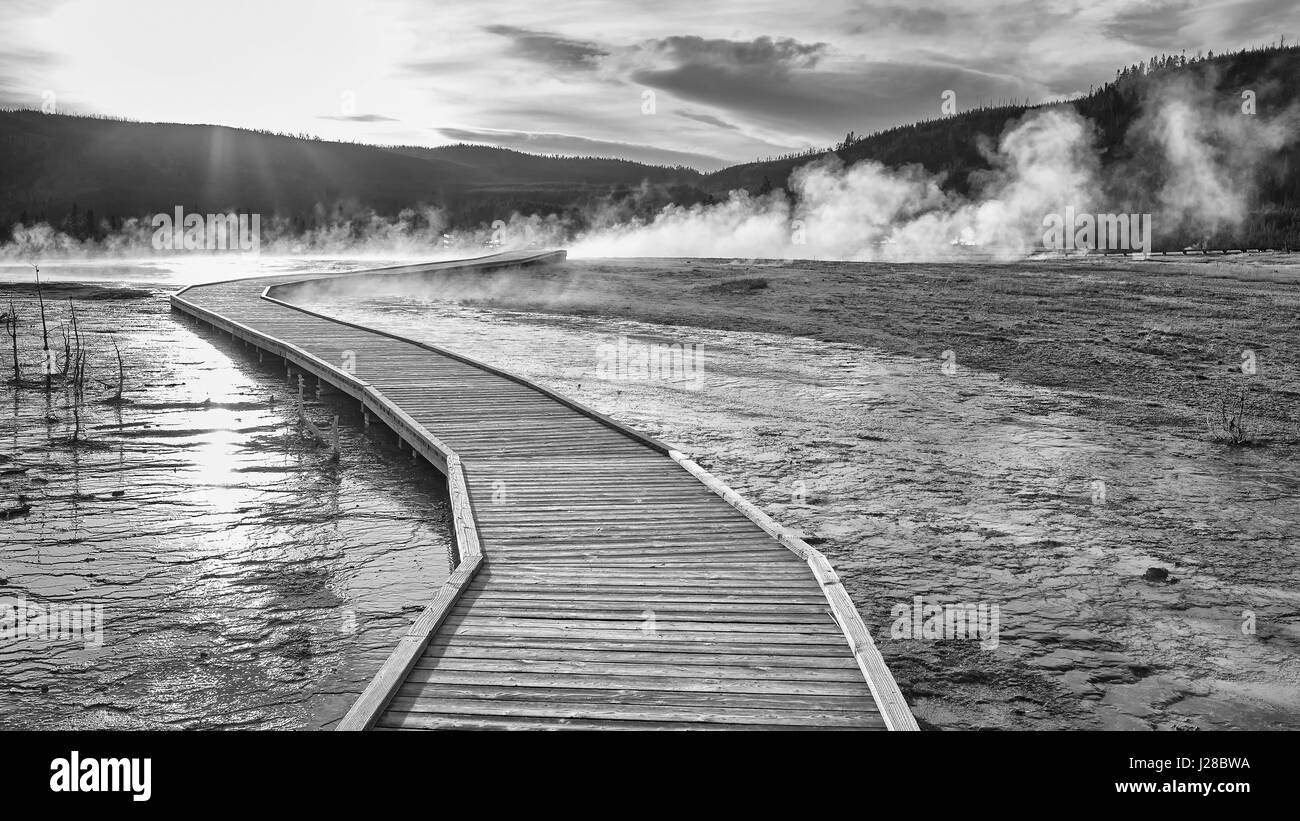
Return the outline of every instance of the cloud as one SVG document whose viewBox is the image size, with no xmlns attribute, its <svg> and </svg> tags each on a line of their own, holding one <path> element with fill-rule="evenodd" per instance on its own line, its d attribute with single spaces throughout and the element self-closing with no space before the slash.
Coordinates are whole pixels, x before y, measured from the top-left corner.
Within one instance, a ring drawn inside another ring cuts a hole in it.
<svg viewBox="0 0 1300 821">
<path fill-rule="evenodd" d="M 885 28 L 911 33 L 935 35 L 948 31 L 955 22 L 953 16 L 963 19 L 970 17 L 969 12 L 952 12 L 943 9 L 912 6 L 880 6 L 872 4 L 860 3 L 852 14 L 852 19 L 865 18 L 864 22 L 852 24 L 848 30 L 850 34 L 862 34 Z"/>
<path fill-rule="evenodd" d="M 593 42 L 567 38 L 555 34 L 512 26 L 499 24 L 484 27 L 484 31 L 508 38 L 512 41 L 513 55 L 565 71 L 590 70 L 595 68 L 600 58 L 608 56 L 609 52 Z"/>
<path fill-rule="evenodd" d="M 39 106 L 44 88 L 57 92 L 59 107 L 135 118 L 322 132 L 326 138 L 353 139 L 361 125 L 405 143 L 433 136 L 422 124 L 456 124 L 534 134 L 585 135 L 605 146 L 656 144 L 685 154 L 745 161 L 759 155 L 833 144 L 849 129 L 861 134 L 937 114 L 941 91 L 955 89 L 960 108 L 983 101 L 1028 98 L 1036 102 L 1065 97 L 1112 80 L 1116 69 L 1157 53 L 1230 49 L 1300 36 L 1295 0 L 1103 0 L 1099 3 L 1044 4 L 1037 0 L 844 0 L 805 8 L 776 0 L 748 0 L 738 14 L 683 0 L 662 3 L 586 0 L 563 8 L 512 3 L 490 8 L 445 2 L 432 14 L 427 0 L 390 0 L 365 7 L 331 0 L 237 0 L 183 7 L 167 0 L 1 0 L 6 37 L 0 49 L 0 105 Z M 220 72 L 206 68 L 234 58 L 261 76 L 293 76 L 305 65 L 315 66 L 303 93 L 285 96 L 275 84 L 250 85 L 235 96 L 220 94 Z M 339 89 L 355 89 L 379 115 L 346 116 L 331 104 Z M 167 26 L 199 26 L 208 38 L 157 37 L 139 18 Z M 659 117 L 643 117 L 641 94 L 656 89 Z M 256 10 L 259 25 L 242 32 L 243 9 Z"/>
<path fill-rule="evenodd" d="M 669 93 L 680 99 L 725 111 L 731 118 L 778 131 L 797 123 L 808 135 L 840 135 L 851 129 L 861 133 L 939 114 L 940 96 L 945 89 L 955 89 L 960 106 L 971 106 L 990 99 L 1024 97 L 1037 89 L 1010 78 L 995 77 L 955 67 L 913 63 L 857 63 L 820 71 L 800 70 L 777 76 L 762 76 L 717 66 L 691 64 L 668 69 L 637 71 L 632 78 L 640 84 Z"/>
<path fill-rule="evenodd" d="M 1222 34 L 1230 44 L 1243 44 L 1263 41 L 1270 42 L 1280 35 L 1286 35 L 1293 43 L 1300 32 L 1300 21 L 1295 0 L 1242 0 L 1217 7 L 1208 7 L 1205 12 L 1215 17 L 1215 22 L 1221 26 Z"/>
<path fill-rule="evenodd" d="M 1042 87 L 1015 75 L 968 69 L 948 55 L 934 54 L 918 59 L 883 60 L 863 58 L 825 43 L 786 38 L 759 37 L 749 40 L 727 40 L 678 35 L 642 43 L 633 55 L 621 57 L 630 81 L 708 110 L 705 114 L 692 107 L 681 107 L 674 114 L 715 128 L 713 141 L 727 132 L 747 137 L 752 144 L 761 134 L 766 143 L 796 147 L 828 145 L 848 131 L 864 133 L 939 114 L 940 96 L 947 89 L 955 90 L 961 104 L 970 105 L 990 100 L 1041 97 Z"/>
<path fill-rule="evenodd" d="M 677 109 L 673 112 L 678 116 L 708 125 L 735 131 L 740 131 L 739 127 L 731 123 L 726 122 L 714 116 L 708 114 L 686 110 Z"/>
<path fill-rule="evenodd" d="M 1195 17 L 1196 7 L 1190 0 L 1170 0 L 1151 4 L 1122 8 L 1103 24 L 1102 31 L 1108 36 L 1148 48 L 1182 48 L 1183 39 L 1182 30 Z"/>
<path fill-rule="evenodd" d="M 805 116 L 829 107 L 828 87 L 838 83 L 831 73 L 813 71 L 830 48 L 824 43 L 804 43 L 791 38 L 760 37 L 745 41 L 705 38 L 697 36 L 674 36 L 645 42 L 637 48 L 630 76 L 635 83 L 673 94 L 683 99 L 706 104 L 723 111 L 762 115 L 766 119 Z"/>
<path fill-rule="evenodd" d="M 478 59 L 455 59 L 436 58 L 431 59 L 402 62 L 400 69 L 419 75 L 427 75 L 442 76 L 454 73 L 471 71 L 481 67 L 482 61 Z"/>
<path fill-rule="evenodd" d="M 46 51 L 7 44 L 0 53 L 0 105 L 11 107 L 39 107 L 42 103 L 42 95 L 48 82 L 45 78 L 49 70 L 59 63 L 57 56 Z"/>
<path fill-rule="evenodd" d="M 684 35 L 651 40 L 642 45 L 643 50 L 666 58 L 679 66 L 709 66 L 733 70 L 767 73 L 783 73 L 792 69 L 813 69 L 830 48 L 827 43 L 803 43 L 792 38 L 763 36 L 747 41 L 742 41 Z"/>
<path fill-rule="evenodd" d="M 357 115 L 321 115 L 316 118 L 322 119 L 346 122 L 398 122 L 400 121 L 396 118 L 375 114 L 361 114 Z"/>
</svg>

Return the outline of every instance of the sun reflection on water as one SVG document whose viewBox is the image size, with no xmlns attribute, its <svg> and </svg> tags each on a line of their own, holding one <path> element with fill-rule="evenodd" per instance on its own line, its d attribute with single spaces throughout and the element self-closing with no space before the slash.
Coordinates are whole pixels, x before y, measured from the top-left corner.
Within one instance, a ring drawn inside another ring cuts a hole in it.
<svg viewBox="0 0 1300 821">
<path fill-rule="evenodd" d="M 270 276 L 303 272 L 337 272 L 422 261 L 418 259 L 359 257 L 346 259 L 242 254 L 194 254 L 183 256 L 163 256 L 136 258 L 54 259 L 0 260 L 0 283 L 32 283 L 35 278 L 33 263 L 39 265 L 42 282 L 111 282 L 121 284 L 159 285 L 183 287 L 200 283 L 261 276 Z"/>
</svg>

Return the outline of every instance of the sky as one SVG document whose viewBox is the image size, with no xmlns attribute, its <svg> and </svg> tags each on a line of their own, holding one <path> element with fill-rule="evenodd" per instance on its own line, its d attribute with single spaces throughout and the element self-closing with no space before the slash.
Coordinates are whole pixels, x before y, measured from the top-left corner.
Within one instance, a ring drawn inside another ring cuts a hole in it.
<svg viewBox="0 0 1300 821">
<path fill-rule="evenodd" d="M 386 0 L 0 0 L 0 105 L 119 116 L 137 120 L 218 124 L 381 144 L 438 145 L 466 141 L 539 153 L 609 156 L 710 170 L 737 162 L 835 144 L 848 132 L 864 133 L 941 114 L 944 91 L 953 91 L 958 109 L 993 100 L 1045 101 L 1073 96 L 1112 79 L 1117 68 L 1160 53 L 1216 51 L 1300 38 L 1300 4 L 1295 0 L 1092 0 L 1085 2 L 1041 0 L 748 0 L 744 2 L 567 0 L 563 2 Z"/>
</svg>

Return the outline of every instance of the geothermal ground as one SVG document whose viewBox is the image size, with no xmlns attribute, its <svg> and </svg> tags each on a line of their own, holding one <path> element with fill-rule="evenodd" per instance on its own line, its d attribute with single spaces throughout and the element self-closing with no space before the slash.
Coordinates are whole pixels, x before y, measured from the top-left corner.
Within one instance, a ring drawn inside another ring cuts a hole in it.
<svg viewBox="0 0 1300 821">
<path fill-rule="evenodd" d="M 417 294 L 317 294 L 312 309 L 447 347 L 535 379 L 681 448 L 782 522 L 803 532 L 835 564 L 921 723 L 934 728 L 1300 728 L 1300 470 L 1299 268 L 1280 257 L 1224 261 L 1082 259 L 928 265 L 732 260 L 577 260 L 552 269 L 437 280 Z M 4 386 L 0 506 L 29 496 L 32 511 L 1 523 L 0 595 L 106 602 L 104 646 L 0 645 L 0 726 L 325 726 L 338 718 L 446 570 L 445 508 L 429 471 L 409 468 L 384 439 L 351 429 L 338 467 L 294 433 L 283 371 L 170 316 L 161 288 L 96 292 L 74 297 L 101 344 L 96 376 L 113 384 L 110 334 L 128 358 L 127 405 L 92 407 L 91 448 L 67 449 L 65 399 Z M 924 601 L 998 607 L 997 643 L 894 637 L 892 609 Z M 678 379 L 610 379 L 607 357 L 620 341 L 696 345 L 704 371 Z M 1247 445 L 1221 442 L 1223 398 L 1242 403 Z M 84 265 L 68 276 L 122 281 L 139 274 Z M 28 318 L 35 302 L 25 286 L 12 294 Z M 334 413 L 329 395 L 315 412 Z"/>
<path fill-rule="evenodd" d="M 942 728 L 1300 728 L 1300 557 L 1295 553 L 1300 532 L 1300 389 L 1297 266 L 1257 256 L 1231 264 L 1078 259 L 1013 264 L 896 265 L 695 260 L 575 261 L 557 269 L 433 283 L 420 294 L 321 297 L 315 309 L 462 351 L 523 374 L 680 447 L 783 522 L 804 531 L 838 569 L 920 721 Z M 997 606 L 1000 617 L 998 647 L 986 649 L 978 641 L 894 639 L 892 609 L 924 602 Z M 621 336 L 634 347 L 655 342 L 698 346 L 704 373 L 682 372 L 679 379 L 604 379 Z M 1221 444 L 1223 398 L 1242 401 L 1248 446 Z"/>
</svg>

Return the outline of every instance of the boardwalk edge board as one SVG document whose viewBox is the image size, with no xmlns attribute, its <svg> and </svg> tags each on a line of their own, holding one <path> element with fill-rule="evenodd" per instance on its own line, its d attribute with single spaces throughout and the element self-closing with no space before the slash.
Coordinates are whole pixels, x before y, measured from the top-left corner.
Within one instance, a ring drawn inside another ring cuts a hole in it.
<svg viewBox="0 0 1300 821">
<path fill-rule="evenodd" d="M 284 359 L 351 396 L 387 424 L 447 477 L 458 564 L 421 615 L 416 619 L 336 729 L 344 732 L 370 729 L 384 712 L 488 557 L 482 552 L 473 505 L 459 454 L 367 382 L 289 343 L 207 310 L 182 296 L 192 288 L 269 277 L 262 275 L 187 286 L 170 297 L 172 307 Z M 520 255 L 509 252 L 464 260 L 427 263 L 305 277 L 266 286 L 259 298 L 320 319 L 410 344 L 502 377 L 533 390 L 672 459 L 687 472 L 806 563 L 818 585 L 879 708 L 887 730 L 918 730 L 917 723 L 834 569 L 822 554 L 682 453 L 603 414 L 519 376 L 444 349 L 300 308 L 274 296 L 274 292 L 315 282 L 357 275 L 422 273 L 446 270 L 481 270 L 549 263 L 567 258 L 563 250 Z"/>
<path fill-rule="evenodd" d="M 919 730 L 915 719 L 840 579 L 824 555 L 751 503 L 730 487 L 679 451 L 671 450 L 670 457 L 714 492 L 753 521 L 781 544 L 806 562 L 831 608 L 832 614 L 839 625 L 877 703 L 888 728 L 892 730 Z"/>
</svg>

